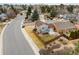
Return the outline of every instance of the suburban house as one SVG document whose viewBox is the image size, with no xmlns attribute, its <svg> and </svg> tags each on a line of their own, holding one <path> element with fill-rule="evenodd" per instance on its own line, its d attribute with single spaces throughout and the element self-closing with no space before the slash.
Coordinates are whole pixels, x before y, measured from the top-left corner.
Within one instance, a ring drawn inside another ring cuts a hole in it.
<svg viewBox="0 0 79 59">
<path fill-rule="evenodd" d="M 53 24 L 49 23 L 51 24 L 48 24 L 44 22 L 40 21 L 36 21 L 35 25 L 35 29 L 36 28 L 38 33 L 45 34 L 46 33 L 50 35 L 52 35 L 59 36 L 60 34 L 54 31 L 54 27 Z"/>
<path fill-rule="evenodd" d="M 48 33 L 49 31 L 48 26 L 49 25 L 41 21 L 36 21 L 35 25 L 35 29 L 36 28 L 38 33 Z"/>
<path fill-rule="evenodd" d="M 77 15 L 75 14 L 65 14 L 64 13 L 63 18 L 67 20 L 70 20 L 74 19 L 75 20 Z"/>
<path fill-rule="evenodd" d="M 22 6 L 16 5 L 12 6 L 19 11 L 22 11 L 23 10 Z"/>
<path fill-rule="evenodd" d="M 54 30 L 58 32 L 65 32 L 63 33 L 67 32 L 72 31 L 76 29 L 74 25 L 75 24 L 70 23 L 72 22 L 66 21 L 64 22 L 59 22 L 53 23 L 54 27 Z"/>
<path fill-rule="evenodd" d="M 1 13 L 0 16 L 0 20 L 2 21 L 6 21 L 8 19 L 7 14 L 3 13 Z"/>
<path fill-rule="evenodd" d="M 68 20 L 66 20 L 63 18 L 56 18 L 52 19 L 53 20 L 49 19 L 44 21 L 36 21 L 35 26 L 35 27 L 37 30 L 37 32 L 42 33 L 56 34 L 55 33 L 55 32 L 62 33 L 64 32 L 65 33 L 76 30 L 76 26 Z M 70 18 L 75 18 L 75 17 L 73 13 L 71 16 L 69 15 Z M 72 17 L 73 15 L 74 17 Z M 43 18 L 44 20 L 44 17 Z"/>
</svg>

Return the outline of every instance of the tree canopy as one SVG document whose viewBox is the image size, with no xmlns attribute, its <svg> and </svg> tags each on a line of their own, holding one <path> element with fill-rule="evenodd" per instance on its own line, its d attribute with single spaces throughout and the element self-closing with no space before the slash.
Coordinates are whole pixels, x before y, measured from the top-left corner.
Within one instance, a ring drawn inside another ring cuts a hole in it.
<svg viewBox="0 0 79 59">
<path fill-rule="evenodd" d="M 67 9 L 69 13 L 73 13 L 73 5 L 71 5 L 67 7 Z"/>
<path fill-rule="evenodd" d="M 78 31 L 74 31 L 73 33 L 73 30 L 70 34 L 70 36 L 72 39 L 76 39 L 79 38 L 79 29 Z"/>
<path fill-rule="evenodd" d="M 50 11 L 50 16 L 53 17 L 55 17 L 57 14 L 57 12 L 53 7 L 51 13 Z"/>
<path fill-rule="evenodd" d="M 39 19 L 39 15 L 37 10 L 34 10 L 33 14 L 32 15 L 32 21 L 38 20 Z"/>
<path fill-rule="evenodd" d="M 27 15 L 30 15 L 31 13 L 31 7 L 29 6 L 27 11 Z"/>
</svg>

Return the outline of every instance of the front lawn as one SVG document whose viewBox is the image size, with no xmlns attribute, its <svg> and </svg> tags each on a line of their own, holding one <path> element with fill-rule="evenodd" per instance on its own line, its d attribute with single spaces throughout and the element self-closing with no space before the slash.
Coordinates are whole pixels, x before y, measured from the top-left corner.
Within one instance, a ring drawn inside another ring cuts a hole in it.
<svg viewBox="0 0 79 59">
<path fill-rule="evenodd" d="M 1 32 L 5 25 L 6 24 L 0 23 L 0 32 Z"/>
<path fill-rule="evenodd" d="M 32 39 L 34 42 L 38 47 L 38 48 L 42 49 L 40 48 L 44 48 L 44 45 L 40 40 L 35 34 L 32 30 L 33 30 L 32 26 L 26 26 L 25 29 L 28 34 Z"/>
<path fill-rule="evenodd" d="M 33 27 L 31 26 L 26 26 L 25 29 L 28 34 L 32 39 L 36 45 L 40 48 L 44 48 L 46 43 L 52 41 L 54 41 L 52 40 L 56 37 L 55 36 L 47 34 L 42 35 L 38 34 L 37 33 L 33 31 Z"/>
</svg>

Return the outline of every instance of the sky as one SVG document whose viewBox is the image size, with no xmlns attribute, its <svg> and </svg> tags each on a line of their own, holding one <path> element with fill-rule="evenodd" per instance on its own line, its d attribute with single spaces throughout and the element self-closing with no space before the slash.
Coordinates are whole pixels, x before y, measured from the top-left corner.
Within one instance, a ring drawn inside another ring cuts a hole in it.
<svg viewBox="0 0 79 59">
<path fill-rule="evenodd" d="M 15 4 L 79 4 L 79 0 L 0 0 L 1 5 L 2 3 Z"/>
</svg>

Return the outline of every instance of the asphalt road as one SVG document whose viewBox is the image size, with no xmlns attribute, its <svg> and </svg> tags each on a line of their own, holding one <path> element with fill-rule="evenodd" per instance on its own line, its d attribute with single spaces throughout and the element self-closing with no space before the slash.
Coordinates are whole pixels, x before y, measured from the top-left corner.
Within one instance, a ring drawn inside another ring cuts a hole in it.
<svg viewBox="0 0 79 59">
<path fill-rule="evenodd" d="M 9 24 L 8 25 L 5 30 L 3 34 L 3 55 L 34 55 L 35 54 L 32 49 L 31 47 L 25 38 L 21 30 L 21 23 L 24 18 L 25 17 L 18 15 L 20 16 L 15 17 L 17 18 Z"/>
</svg>

